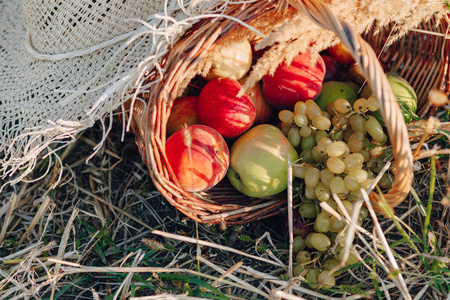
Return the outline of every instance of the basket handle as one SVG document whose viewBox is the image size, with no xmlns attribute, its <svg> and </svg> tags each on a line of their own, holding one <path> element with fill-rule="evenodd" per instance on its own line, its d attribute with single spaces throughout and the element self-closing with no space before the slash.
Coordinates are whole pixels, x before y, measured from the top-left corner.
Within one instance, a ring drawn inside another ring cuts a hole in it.
<svg viewBox="0 0 450 300">
<path fill-rule="evenodd" d="M 380 106 L 380 111 L 385 122 L 388 134 L 391 142 L 396 169 L 394 182 L 390 191 L 384 196 L 391 209 L 400 204 L 406 197 L 409 193 L 413 182 L 413 158 L 409 142 L 408 133 L 400 108 L 394 95 L 389 82 L 380 64 L 374 51 L 371 47 L 355 30 L 348 22 L 336 18 L 328 6 L 319 0 L 289 0 L 291 5 L 304 13 L 319 26 L 334 32 L 348 49 L 359 66 L 362 73 L 371 87 Z M 380 195 L 373 192 L 369 195 L 371 200 L 375 204 L 380 203 L 381 199 Z M 380 207 L 376 205 L 378 211 L 383 212 Z"/>
</svg>

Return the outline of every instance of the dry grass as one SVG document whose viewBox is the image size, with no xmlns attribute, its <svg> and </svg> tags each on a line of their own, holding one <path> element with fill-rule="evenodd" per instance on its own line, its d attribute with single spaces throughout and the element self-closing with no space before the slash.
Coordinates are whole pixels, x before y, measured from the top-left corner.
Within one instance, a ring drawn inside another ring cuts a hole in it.
<svg viewBox="0 0 450 300">
<path fill-rule="evenodd" d="M 9 187 L 0 197 L 0 299 L 252 299 L 448 299 L 450 282 L 450 223 L 448 215 L 449 201 L 447 186 L 448 156 L 421 160 L 410 199 L 397 208 L 392 220 L 379 217 L 367 220 L 359 227 L 352 216 L 344 216 L 352 233 L 347 235 L 346 250 L 359 256 L 360 263 L 344 267 L 347 271 L 338 277 L 337 285 L 332 288 L 313 289 L 300 277 L 288 278 L 289 264 L 288 240 L 280 232 L 280 217 L 240 226 L 231 226 L 225 229 L 195 223 L 176 212 L 155 190 L 130 136 L 120 143 L 121 128 L 116 128 L 101 151 L 86 164 L 85 159 L 92 151 L 92 143 L 99 140 L 101 134 L 98 128 L 92 128 L 79 137 L 76 143 L 62 153 L 65 178 L 56 190 L 48 189 L 54 179 L 51 173 L 40 181 Z M 319 266 L 323 260 L 318 253 L 311 267 Z M 443 138 L 437 141 L 443 147 L 448 146 Z M 38 169 L 45 169 L 47 161 L 42 161 Z M 55 164 L 55 175 L 60 166 Z"/>
</svg>

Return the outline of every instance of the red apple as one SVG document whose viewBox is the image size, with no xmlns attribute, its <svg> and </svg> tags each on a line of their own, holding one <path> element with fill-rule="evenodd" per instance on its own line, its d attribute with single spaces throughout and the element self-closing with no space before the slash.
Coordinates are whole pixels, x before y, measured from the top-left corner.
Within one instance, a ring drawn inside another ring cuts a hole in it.
<svg viewBox="0 0 450 300">
<path fill-rule="evenodd" d="M 174 174 L 180 185 L 185 191 L 192 192 L 197 192 L 210 189 L 223 179 L 227 171 L 230 161 L 230 154 L 229 149 L 224 139 L 217 131 L 210 127 L 198 124 L 189 126 L 177 131 L 167 139 L 166 143 L 165 152 L 169 163 Z"/>
<path fill-rule="evenodd" d="M 350 64 L 354 62 L 354 59 L 347 47 L 341 42 L 339 42 L 339 43 L 329 48 L 328 51 L 329 54 L 332 59 L 341 64 Z"/>
<path fill-rule="evenodd" d="M 200 93 L 197 114 L 202 124 L 209 126 L 215 129 L 225 138 L 234 138 L 239 136 L 251 127 L 255 120 L 256 114 L 256 110 L 254 105 L 250 99 L 246 94 L 240 97 L 237 96 L 242 87 L 238 81 L 227 78 L 216 78 L 206 84 Z"/>
<path fill-rule="evenodd" d="M 263 87 L 264 99 L 271 105 L 279 109 L 288 109 L 293 110 L 295 103 L 301 101 L 314 100 L 320 93 L 326 70 L 324 60 L 319 56 L 314 65 L 312 62 L 312 55 L 308 52 L 306 53 L 301 53 L 295 57 L 290 65 L 283 62 L 276 70 L 273 76 L 269 75 L 263 76 Z"/>
<path fill-rule="evenodd" d="M 175 132 L 183 127 L 201 123 L 197 116 L 198 96 L 189 96 L 175 100 L 168 120 L 166 129 L 168 137 Z"/>
<path fill-rule="evenodd" d="M 256 117 L 253 125 L 268 123 L 272 114 L 272 107 L 264 99 L 262 89 L 260 82 L 256 82 L 253 86 L 249 88 L 245 91 L 254 105 L 256 110 Z M 246 76 L 239 80 L 243 87 L 248 77 Z"/>
</svg>

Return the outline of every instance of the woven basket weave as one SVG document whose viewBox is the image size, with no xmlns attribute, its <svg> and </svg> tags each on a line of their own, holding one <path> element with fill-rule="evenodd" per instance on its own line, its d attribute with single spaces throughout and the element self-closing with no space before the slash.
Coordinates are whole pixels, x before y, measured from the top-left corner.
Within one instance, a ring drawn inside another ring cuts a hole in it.
<svg viewBox="0 0 450 300">
<path fill-rule="evenodd" d="M 249 198 L 236 191 L 225 179 L 214 188 L 203 193 L 194 195 L 183 190 L 177 183 L 165 156 L 165 143 L 166 135 L 165 128 L 171 107 L 183 82 L 183 75 L 192 70 L 206 51 L 222 41 L 225 36 L 237 29 L 240 25 L 233 21 L 226 19 L 220 22 L 211 22 L 207 19 L 185 34 L 168 54 L 164 61 L 165 72 L 162 78 L 148 78 L 156 83 L 149 93 L 140 96 L 148 101 L 146 106 L 136 102 L 133 109 L 134 130 L 138 147 L 144 162 L 148 167 L 155 186 L 170 203 L 189 218 L 202 223 L 212 223 L 228 225 L 245 223 L 269 217 L 278 214 L 286 209 L 286 194 L 282 193 L 265 199 Z M 327 6 L 318 0 L 305 0 L 293 3 L 294 8 L 302 11 L 320 26 L 333 31 L 350 50 L 379 102 L 393 150 L 396 172 L 395 180 L 391 190 L 384 196 L 392 208 L 401 203 L 407 195 L 411 187 L 413 176 L 412 164 L 413 160 L 405 124 L 397 102 L 375 53 L 369 44 L 347 23 L 336 19 Z M 415 64 L 398 55 L 408 45 L 405 38 L 402 42 L 394 44 L 384 55 L 395 71 L 402 69 L 401 74 L 417 88 L 420 98 L 426 97 L 427 90 L 436 86 L 443 88 L 442 81 L 448 77 L 446 60 L 436 62 L 437 75 L 430 78 L 425 82 L 416 83 L 413 79 L 418 76 L 405 64 Z M 231 7 L 227 14 L 247 23 L 264 14 L 271 13 L 281 13 L 275 1 L 261 1 L 256 5 L 241 7 L 237 5 Z M 383 39 L 368 34 L 365 38 L 373 44 L 378 52 L 383 44 Z M 369 196 L 374 203 L 379 202 L 379 195 L 373 193 Z M 444 45 L 442 51 L 448 56 Z M 446 29 L 443 24 L 438 30 Z M 412 58 L 419 57 L 413 53 Z"/>
</svg>

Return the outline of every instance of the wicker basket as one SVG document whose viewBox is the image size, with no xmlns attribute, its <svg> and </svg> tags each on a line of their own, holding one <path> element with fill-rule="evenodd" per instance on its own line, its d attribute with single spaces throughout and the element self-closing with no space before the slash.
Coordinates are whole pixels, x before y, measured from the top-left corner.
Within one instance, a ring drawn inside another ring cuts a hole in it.
<svg viewBox="0 0 450 300">
<path fill-rule="evenodd" d="M 448 38 L 449 22 L 449 18 L 443 18 L 438 24 L 435 19 L 424 21 L 417 29 L 411 29 L 406 37 L 399 40 L 386 47 L 389 36 L 395 36 L 396 26 L 392 24 L 376 35 L 369 31 L 363 36 L 371 45 L 376 53 L 380 53 L 379 59 L 387 64 L 392 72 L 396 72 L 413 86 L 418 97 L 418 115 L 422 118 L 436 113 L 435 109 L 428 102 L 428 92 L 432 89 L 437 89 L 449 94 L 450 90 L 450 67 L 449 63 L 450 53 L 450 48 L 447 43 Z"/>
<path fill-rule="evenodd" d="M 170 203 L 189 218 L 202 223 L 230 225 L 241 224 L 265 218 L 278 214 L 286 209 L 286 192 L 264 199 L 250 198 L 239 193 L 224 179 L 219 185 L 203 193 L 193 195 L 183 190 L 177 183 L 165 156 L 165 142 L 166 136 L 165 127 L 173 102 L 177 95 L 185 73 L 194 68 L 205 51 L 221 41 L 227 35 L 241 25 L 227 19 L 220 22 L 211 22 L 207 20 L 186 33 L 177 43 L 165 58 L 164 67 L 167 71 L 144 98 L 148 99 L 148 105 L 135 104 L 133 114 L 135 124 L 136 142 L 142 157 L 148 167 L 155 186 Z M 413 178 L 412 164 L 413 159 L 408 139 L 408 133 L 401 113 L 388 81 L 373 49 L 345 22 L 336 19 L 326 5 L 319 0 L 297 1 L 294 8 L 302 11 L 320 26 L 333 31 L 350 50 L 379 101 L 392 146 L 397 173 L 392 189 L 384 196 L 392 208 L 402 202 L 410 191 Z M 438 74 L 417 82 L 411 79 L 418 78 L 417 72 L 422 71 L 422 66 L 415 71 L 405 65 L 417 63 L 398 56 L 403 47 L 410 47 L 403 41 L 392 46 L 382 55 L 395 71 L 402 70 L 401 74 L 413 83 L 421 98 L 426 97 L 427 91 L 426 87 L 442 86 L 447 77 L 447 48 L 443 42 L 441 52 L 445 52 L 445 60 L 436 59 L 435 63 Z M 261 1 L 258 5 L 239 7 L 235 5 L 226 13 L 247 23 L 266 13 L 280 13 L 280 9 L 274 1 Z M 378 51 L 384 43 L 382 39 L 368 35 L 365 38 L 373 43 Z M 374 203 L 378 203 L 379 195 L 373 193 L 369 196 Z M 419 59 L 417 53 L 412 53 L 411 57 Z M 446 30 L 444 24 L 438 30 Z M 424 40 L 432 42 L 428 36 Z"/>
</svg>

